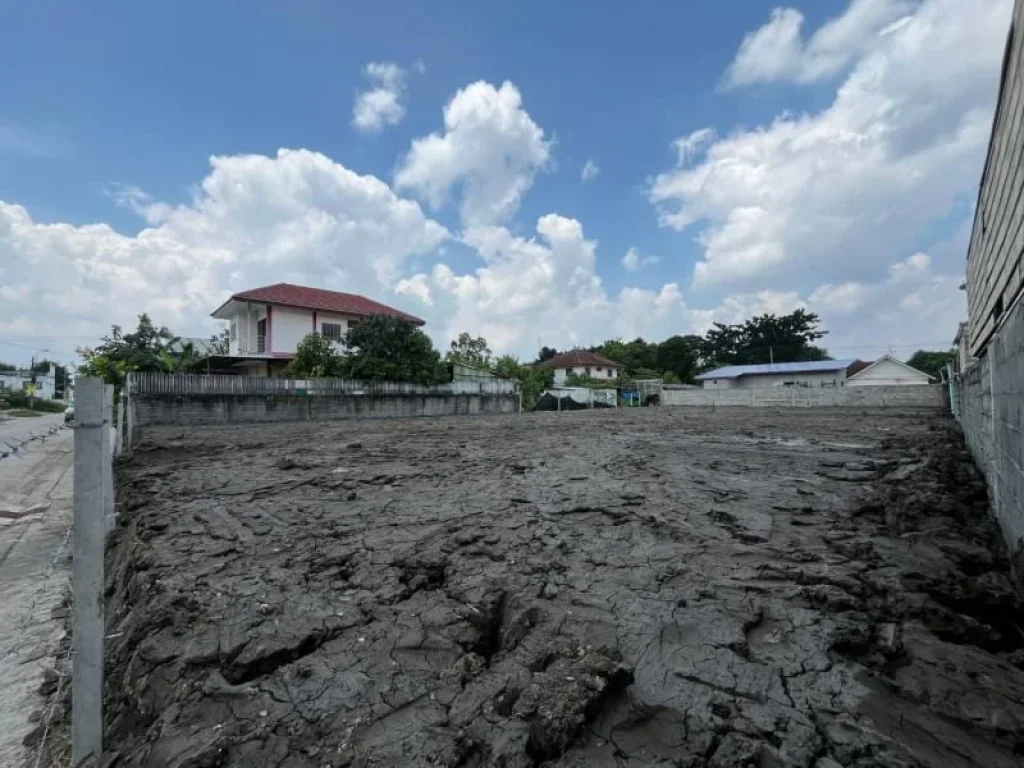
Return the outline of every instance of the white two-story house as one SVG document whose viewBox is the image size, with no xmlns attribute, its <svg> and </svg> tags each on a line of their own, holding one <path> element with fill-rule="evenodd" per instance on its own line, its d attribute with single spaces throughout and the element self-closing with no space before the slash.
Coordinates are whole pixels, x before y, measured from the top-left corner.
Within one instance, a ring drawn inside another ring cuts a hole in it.
<svg viewBox="0 0 1024 768">
<path fill-rule="evenodd" d="M 265 376 L 279 373 L 294 356 L 298 343 L 310 333 L 317 332 L 336 343 L 340 352 L 344 350 L 344 339 L 349 328 L 367 318 L 378 314 L 397 317 L 416 325 L 424 325 L 424 320 L 359 295 L 281 283 L 234 294 L 211 315 L 215 318 L 229 323 L 229 354 L 217 356 L 217 367 L 223 369 L 228 367 L 246 375 Z"/>
</svg>

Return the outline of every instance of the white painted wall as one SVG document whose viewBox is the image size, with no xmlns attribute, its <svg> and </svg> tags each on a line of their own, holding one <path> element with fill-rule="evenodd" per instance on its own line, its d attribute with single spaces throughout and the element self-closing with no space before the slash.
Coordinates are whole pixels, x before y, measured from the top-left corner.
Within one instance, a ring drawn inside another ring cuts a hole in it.
<svg viewBox="0 0 1024 768">
<path fill-rule="evenodd" d="M 767 389 L 782 388 L 792 381 L 794 386 L 817 389 L 824 388 L 837 388 L 846 385 L 846 375 L 845 370 L 830 372 L 788 373 L 772 374 L 748 375 L 733 379 L 704 380 L 704 389 Z"/>
<path fill-rule="evenodd" d="M 870 368 L 862 371 L 848 381 L 848 386 L 891 386 L 914 385 L 925 385 L 929 383 L 929 379 L 926 374 L 912 370 L 892 360 L 882 359 Z"/>
<path fill-rule="evenodd" d="M 236 312 L 229 325 L 233 322 L 235 326 L 235 333 L 234 338 L 229 337 L 229 356 L 241 356 L 257 353 L 258 343 L 257 322 L 266 317 L 266 306 L 261 304 L 239 304 L 236 308 Z"/>
<path fill-rule="evenodd" d="M 606 379 L 613 380 L 618 377 L 618 372 L 622 369 L 614 367 L 600 366 L 600 371 L 598 366 L 579 366 L 571 368 L 556 368 L 554 372 L 554 385 L 559 386 L 565 383 L 569 374 L 571 373 L 596 379 Z"/>
<path fill-rule="evenodd" d="M 312 311 L 275 306 L 271 310 L 270 332 L 271 340 L 271 347 L 267 353 L 294 353 L 299 342 L 313 331 Z"/>
<path fill-rule="evenodd" d="M 336 323 L 342 325 L 342 337 L 346 334 L 353 321 L 361 319 L 354 315 L 350 315 L 277 306 L 272 306 L 271 311 L 270 333 L 272 349 L 266 349 L 264 353 L 294 353 L 299 342 L 306 336 L 314 331 L 322 333 L 324 323 Z M 258 354 L 258 322 L 267 316 L 267 306 L 262 304 L 238 304 L 236 313 L 229 323 L 234 322 L 235 336 L 229 339 L 229 355 L 242 356 Z M 335 345 L 340 353 L 345 349 L 343 342 Z"/>
</svg>

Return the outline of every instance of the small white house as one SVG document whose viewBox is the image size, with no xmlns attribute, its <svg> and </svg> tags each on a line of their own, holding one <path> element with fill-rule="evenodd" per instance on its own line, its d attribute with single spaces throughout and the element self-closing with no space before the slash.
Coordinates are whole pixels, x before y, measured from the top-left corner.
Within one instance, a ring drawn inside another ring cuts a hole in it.
<svg viewBox="0 0 1024 768">
<path fill-rule="evenodd" d="M 544 362 L 543 366 L 554 370 L 554 385 L 559 386 L 564 385 L 569 375 L 573 374 L 593 379 L 601 379 L 614 380 L 624 371 L 624 366 L 616 362 L 595 353 L 580 349 L 575 349 L 555 356 Z"/>
<path fill-rule="evenodd" d="M 829 388 L 844 387 L 847 382 L 847 368 L 855 362 L 851 360 L 828 360 L 819 361 L 728 366 L 707 372 L 696 377 L 706 389 L 767 389 L 779 387 Z"/>
<path fill-rule="evenodd" d="M 220 368 L 227 365 L 248 375 L 265 376 L 281 370 L 294 356 L 299 342 L 311 333 L 316 332 L 335 342 L 340 352 L 344 349 L 343 341 L 350 327 L 371 316 L 382 315 L 397 317 L 419 326 L 424 324 L 423 320 L 359 295 L 281 283 L 236 293 L 212 313 L 212 317 L 229 322 L 229 354 L 217 357 Z"/>
<path fill-rule="evenodd" d="M 933 377 L 906 364 L 889 355 L 885 355 L 852 375 L 847 382 L 847 386 L 884 386 L 925 385 L 934 381 Z"/>
</svg>

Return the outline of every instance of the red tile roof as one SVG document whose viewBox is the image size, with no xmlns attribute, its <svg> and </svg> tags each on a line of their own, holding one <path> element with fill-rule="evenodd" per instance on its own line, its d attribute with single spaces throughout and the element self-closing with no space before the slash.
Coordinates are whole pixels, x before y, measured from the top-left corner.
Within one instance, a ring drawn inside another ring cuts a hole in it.
<svg viewBox="0 0 1024 768">
<path fill-rule="evenodd" d="M 231 299 L 237 301 L 250 301 L 360 316 L 384 315 L 400 318 L 416 325 L 424 325 L 422 319 L 372 300 L 360 295 L 326 290 L 285 283 L 280 283 L 234 294 Z"/>
<path fill-rule="evenodd" d="M 557 368 L 565 368 L 595 366 L 618 368 L 624 368 L 624 366 L 598 354 L 586 350 L 576 349 L 554 356 L 541 364 L 546 367 Z"/>
</svg>

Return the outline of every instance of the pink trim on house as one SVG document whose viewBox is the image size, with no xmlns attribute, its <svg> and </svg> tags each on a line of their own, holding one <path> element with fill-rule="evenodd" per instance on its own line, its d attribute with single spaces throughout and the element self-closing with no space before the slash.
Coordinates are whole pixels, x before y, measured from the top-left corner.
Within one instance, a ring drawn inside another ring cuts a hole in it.
<svg viewBox="0 0 1024 768">
<path fill-rule="evenodd" d="M 267 326 L 266 331 L 265 353 L 269 355 L 273 356 L 272 349 L 272 306 L 267 305 L 266 312 L 266 322 Z"/>
</svg>

